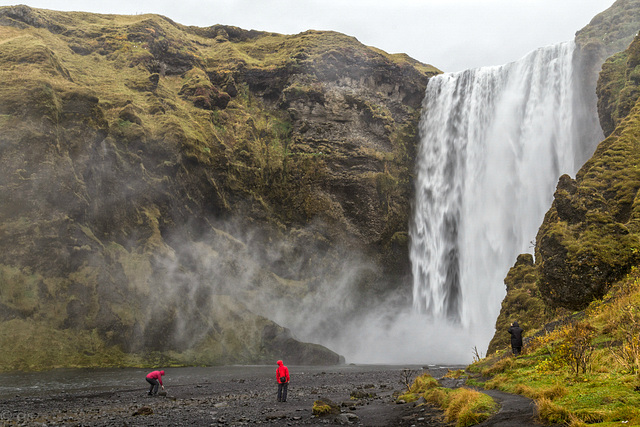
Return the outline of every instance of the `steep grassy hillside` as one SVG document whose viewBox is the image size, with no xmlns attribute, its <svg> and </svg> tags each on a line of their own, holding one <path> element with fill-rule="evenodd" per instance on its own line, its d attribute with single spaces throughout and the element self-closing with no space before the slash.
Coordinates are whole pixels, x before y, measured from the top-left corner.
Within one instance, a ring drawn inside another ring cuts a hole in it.
<svg viewBox="0 0 640 427">
<path fill-rule="evenodd" d="M 317 339 L 335 334 L 342 317 L 367 308 L 363 301 L 380 299 L 392 286 L 400 286 L 407 273 L 406 247 L 412 156 L 422 97 L 428 78 L 439 71 L 402 55 L 389 55 L 339 33 L 311 31 L 290 36 L 219 26 L 204 28 L 186 27 L 157 15 L 123 16 L 57 12 L 20 6 L 0 8 L 0 275 L 0 347 L 16 349 L 0 357 L 0 369 L 152 363 L 239 363 L 288 358 L 290 363 L 337 363 L 336 353 L 296 341 L 290 331 L 274 323 L 274 319 Z M 344 302 L 334 311 L 327 310 L 327 294 Z"/>
<path fill-rule="evenodd" d="M 637 34 L 640 27 L 640 15 L 637 13 L 640 8 L 640 1 L 636 0 L 617 0 L 611 7 L 594 17 L 588 25 L 576 33 L 576 41 L 580 46 L 585 47 L 589 45 L 588 49 L 599 52 L 606 57 L 626 49 Z"/>
</svg>

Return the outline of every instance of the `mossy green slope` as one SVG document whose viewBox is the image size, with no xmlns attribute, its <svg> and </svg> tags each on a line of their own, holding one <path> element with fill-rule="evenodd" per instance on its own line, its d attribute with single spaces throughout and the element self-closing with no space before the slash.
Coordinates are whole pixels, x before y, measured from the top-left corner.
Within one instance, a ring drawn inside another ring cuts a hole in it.
<svg viewBox="0 0 640 427">
<path fill-rule="evenodd" d="M 537 236 L 536 259 L 540 273 L 540 290 L 549 305 L 579 310 L 606 293 L 610 285 L 620 279 L 639 262 L 640 234 L 638 223 L 637 195 L 640 188 L 640 174 L 636 168 L 640 159 L 639 138 L 640 108 L 635 101 L 634 106 L 612 134 L 599 145 L 592 158 L 582 167 L 574 180 L 567 176 L 561 177 L 551 210 L 547 214 Z M 603 72 L 600 86 L 607 85 L 604 80 L 612 75 Z M 633 52 L 640 41 L 636 39 L 627 52 Z M 615 56 L 611 61 L 618 61 Z"/>
<path fill-rule="evenodd" d="M 32 349 L 2 360 L 2 369 L 87 365 L 115 365 L 165 360 L 169 363 L 222 363 L 261 362 L 290 349 L 289 363 L 336 363 L 338 355 L 315 346 L 300 347 L 289 331 L 268 320 L 270 304 L 289 307 L 337 279 L 346 260 L 356 258 L 373 267 L 353 280 L 362 298 L 384 295 L 388 283 L 400 283 L 407 270 L 406 244 L 412 156 L 421 101 L 428 77 L 439 71 L 402 55 L 389 55 L 339 33 L 311 31 L 290 36 L 219 26 L 204 28 L 186 27 L 158 15 L 121 16 L 49 11 L 17 6 L 0 8 L 0 196 L 0 238 L 2 347 L 14 342 L 32 342 Z M 42 335 L 56 342 L 74 342 L 49 357 Z"/>
<path fill-rule="evenodd" d="M 542 423 L 581 426 L 596 424 L 604 426 L 640 424 L 640 377 L 640 344 L 637 337 L 640 332 L 640 292 L 638 271 L 635 267 L 629 274 L 616 283 L 602 299 L 595 300 L 582 312 L 555 324 L 555 328 L 548 332 L 540 328 L 533 338 L 526 343 L 522 357 L 513 358 L 509 350 L 501 350 L 469 366 L 467 370 L 471 375 L 470 384 L 523 395 L 535 400 L 537 416 Z"/>
<path fill-rule="evenodd" d="M 602 55 L 610 56 L 615 53 L 625 50 L 629 45 L 637 34 L 640 26 L 640 15 L 637 13 L 640 8 L 640 1 L 636 0 L 617 0 L 608 9 L 597 15 L 592 19 L 588 25 L 576 33 L 576 42 L 582 47 L 592 51 L 600 51 Z"/>
</svg>

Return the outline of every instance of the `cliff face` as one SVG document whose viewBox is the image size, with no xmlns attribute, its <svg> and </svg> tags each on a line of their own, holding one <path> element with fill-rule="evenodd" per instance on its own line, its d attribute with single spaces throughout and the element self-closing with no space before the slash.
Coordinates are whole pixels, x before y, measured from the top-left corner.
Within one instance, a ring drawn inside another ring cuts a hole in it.
<svg viewBox="0 0 640 427">
<path fill-rule="evenodd" d="M 638 63 L 637 52 L 640 47 L 640 39 L 636 37 L 627 50 L 611 57 L 603 65 L 598 84 L 599 106 L 609 106 L 600 110 L 604 128 L 615 127 L 597 149 L 593 156 L 581 169 L 574 180 L 567 176 L 561 177 L 554 197 L 554 201 L 537 236 L 536 259 L 540 274 L 540 289 L 549 305 L 564 307 L 574 310 L 583 308 L 594 299 L 601 298 L 613 283 L 623 278 L 640 259 L 638 252 L 640 245 L 638 223 L 637 193 L 640 186 L 640 176 L 635 169 L 640 155 L 637 147 L 638 135 L 638 110 L 637 101 L 638 81 L 633 77 Z M 603 114 L 604 109 L 615 113 Z"/>
<path fill-rule="evenodd" d="M 407 271 L 406 239 L 411 192 L 411 163 L 421 103 L 428 78 L 439 71 L 402 55 L 389 55 L 338 33 L 312 31 L 290 36 L 219 26 L 204 28 L 186 27 L 156 15 L 124 16 L 53 12 L 20 6 L 0 8 L 0 199 L 0 319 L 3 324 L 0 345 L 24 341 L 25 348 L 0 362 L 3 369 L 59 366 L 146 363 L 155 357 L 178 363 L 256 362 L 289 355 L 289 363 L 336 363 L 338 355 L 320 347 L 298 343 L 288 330 L 271 321 L 282 309 L 295 319 L 300 301 L 319 298 L 350 268 L 349 291 L 371 300 L 387 292 L 389 283 L 402 283 Z M 45 337 L 75 344 L 45 355 Z"/>
</svg>

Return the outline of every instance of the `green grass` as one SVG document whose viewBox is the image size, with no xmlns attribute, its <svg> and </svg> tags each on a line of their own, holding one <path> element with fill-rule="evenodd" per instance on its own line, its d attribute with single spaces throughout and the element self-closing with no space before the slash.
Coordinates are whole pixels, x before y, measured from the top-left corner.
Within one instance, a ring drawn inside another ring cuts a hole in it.
<svg viewBox="0 0 640 427">
<path fill-rule="evenodd" d="M 551 423 L 564 423 L 575 426 L 592 423 L 600 425 L 612 425 L 624 422 L 628 425 L 637 425 L 640 421 L 640 394 L 637 390 L 640 385 L 640 349 L 636 347 L 629 363 L 621 363 L 621 359 L 614 354 L 623 347 L 627 333 L 636 336 L 640 331 L 640 272 L 634 268 L 629 275 L 612 287 L 609 293 L 589 306 L 579 324 L 588 324 L 595 330 L 589 345 L 593 352 L 588 362 L 586 372 L 577 372 L 570 367 L 574 361 L 565 349 L 575 344 L 575 326 L 568 325 L 535 339 L 524 350 L 523 355 L 515 358 L 509 354 L 507 349 L 499 351 L 470 365 L 467 369 L 472 377 L 487 378 L 482 384 L 485 388 L 495 388 L 506 392 L 520 394 L 536 400 L 541 421 Z"/>
</svg>

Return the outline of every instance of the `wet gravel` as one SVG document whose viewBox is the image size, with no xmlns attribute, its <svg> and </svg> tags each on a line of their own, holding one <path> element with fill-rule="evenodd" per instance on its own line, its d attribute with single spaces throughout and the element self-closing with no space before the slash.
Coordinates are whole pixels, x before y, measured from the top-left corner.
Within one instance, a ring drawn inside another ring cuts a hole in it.
<svg viewBox="0 0 640 427">
<path fill-rule="evenodd" d="M 395 396 L 403 390 L 403 368 L 345 370 L 336 372 L 312 371 L 290 367 L 291 377 L 287 403 L 277 403 L 275 377 L 253 373 L 214 381 L 206 378 L 189 384 L 174 384 L 169 373 L 165 378 L 166 396 L 147 396 L 146 382 L 141 377 L 140 388 L 128 388 L 97 391 L 93 390 L 64 392 L 49 391 L 30 396 L 17 396 L 0 399 L 0 425 L 59 426 L 219 426 L 223 425 L 236 426 L 261 424 L 285 426 L 310 425 L 421 426 L 445 426 L 441 411 L 430 406 L 413 404 L 397 404 Z M 320 398 L 329 399 L 340 406 L 340 414 L 318 417 L 312 414 L 313 402 Z M 446 373 L 446 368 L 431 367 L 428 371 L 437 379 Z M 415 375 L 422 373 L 423 369 L 411 368 Z"/>
</svg>

